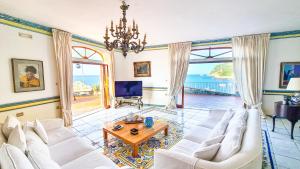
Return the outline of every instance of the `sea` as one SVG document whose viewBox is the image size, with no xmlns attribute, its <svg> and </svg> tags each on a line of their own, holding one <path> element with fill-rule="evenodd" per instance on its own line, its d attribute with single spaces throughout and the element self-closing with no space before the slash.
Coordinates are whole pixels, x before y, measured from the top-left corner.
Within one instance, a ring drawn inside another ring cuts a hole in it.
<svg viewBox="0 0 300 169">
<path fill-rule="evenodd" d="M 226 79 L 216 78 L 212 76 L 207 75 L 203 74 L 205 75 L 189 74 L 191 75 L 187 75 L 185 83 L 207 83 L 211 82 L 212 83 L 216 82 L 223 83 L 229 83 L 233 81 L 230 79 Z M 100 82 L 100 77 L 96 75 L 77 75 L 73 76 L 73 81 L 81 81 L 85 83 L 87 85 L 94 86 L 92 85 L 99 84 Z"/>
</svg>

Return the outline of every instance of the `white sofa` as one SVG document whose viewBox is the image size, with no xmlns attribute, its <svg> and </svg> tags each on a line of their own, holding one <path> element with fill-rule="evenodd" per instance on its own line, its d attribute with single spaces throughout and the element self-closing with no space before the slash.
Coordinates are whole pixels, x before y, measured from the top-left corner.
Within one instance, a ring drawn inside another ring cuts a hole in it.
<svg viewBox="0 0 300 169">
<path fill-rule="evenodd" d="M 223 161 L 214 161 L 214 159 L 210 161 L 199 159 L 194 157 L 193 153 L 197 147 L 201 144 L 201 142 L 207 138 L 210 132 L 220 119 L 221 119 L 224 112 L 212 112 L 206 121 L 195 128 L 191 130 L 191 134 L 186 135 L 183 140 L 182 140 L 169 150 L 159 149 L 155 151 L 154 160 L 154 168 L 157 169 L 262 169 L 262 146 L 260 114 L 256 109 L 248 110 L 248 115 L 246 127 L 246 130 L 243 137 L 241 148 L 238 153 Z"/>
<path fill-rule="evenodd" d="M 50 153 L 51 159 L 55 161 L 59 165 L 61 169 L 121 169 L 116 164 L 98 150 L 97 150 L 92 146 L 87 143 L 81 138 L 76 136 L 72 129 L 64 127 L 62 119 L 51 119 L 40 121 L 45 129 L 48 136 L 48 144 L 45 144 L 32 128 L 28 127 L 27 126 L 26 130 L 24 126 L 24 132 L 26 137 L 27 147 L 29 147 L 45 154 Z M 129 167 L 121 167 L 124 169 L 132 169 Z"/>
</svg>

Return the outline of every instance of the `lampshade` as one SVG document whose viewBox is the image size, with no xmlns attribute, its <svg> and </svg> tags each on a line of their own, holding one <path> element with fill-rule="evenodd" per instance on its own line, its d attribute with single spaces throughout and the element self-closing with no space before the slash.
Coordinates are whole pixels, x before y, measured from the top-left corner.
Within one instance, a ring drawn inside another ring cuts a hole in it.
<svg viewBox="0 0 300 169">
<path fill-rule="evenodd" d="M 300 91 L 300 78 L 291 78 L 288 84 L 287 89 L 287 90 Z"/>
</svg>

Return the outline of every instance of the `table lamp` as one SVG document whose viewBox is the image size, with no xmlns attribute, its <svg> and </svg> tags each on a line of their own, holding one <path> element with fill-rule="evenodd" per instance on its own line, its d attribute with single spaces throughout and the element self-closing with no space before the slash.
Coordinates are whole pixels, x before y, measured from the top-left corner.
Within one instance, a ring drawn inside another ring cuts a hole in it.
<svg viewBox="0 0 300 169">
<path fill-rule="evenodd" d="M 300 103 L 300 78 L 291 78 L 288 84 L 287 89 L 287 90 L 294 91 L 295 91 L 294 97 L 293 95 L 291 98 L 291 103 L 297 105 L 299 105 Z"/>
</svg>

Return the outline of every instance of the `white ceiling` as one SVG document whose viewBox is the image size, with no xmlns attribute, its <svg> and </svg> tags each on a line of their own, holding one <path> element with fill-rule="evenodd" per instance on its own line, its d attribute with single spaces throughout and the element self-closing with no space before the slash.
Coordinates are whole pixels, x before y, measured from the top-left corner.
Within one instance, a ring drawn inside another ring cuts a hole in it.
<svg viewBox="0 0 300 169">
<path fill-rule="evenodd" d="M 128 20 L 132 21 L 134 19 L 139 24 L 140 32 L 142 33 L 146 32 L 148 36 L 148 41 L 150 45 L 164 44 L 173 42 L 215 39 L 257 33 L 296 30 L 300 29 L 300 0 L 126 0 L 130 5 L 128 16 Z M 89 38 L 103 42 L 104 29 L 106 25 L 110 25 L 110 20 L 118 21 L 121 16 L 121 12 L 119 8 L 121 0 L 0 0 L 0 12 L 47 26 L 61 29 Z"/>
</svg>

